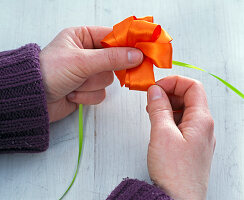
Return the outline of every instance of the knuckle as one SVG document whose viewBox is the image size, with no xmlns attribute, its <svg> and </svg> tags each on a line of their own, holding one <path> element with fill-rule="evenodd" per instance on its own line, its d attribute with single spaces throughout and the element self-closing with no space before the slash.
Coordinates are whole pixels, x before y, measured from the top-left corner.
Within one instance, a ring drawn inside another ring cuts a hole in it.
<svg viewBox="0 0 244 200">
<path fill-rule="evenodd" d="M 165 112 L 170 112 L 170 109 L 165 109 L 167 108 L 163 109 L 165 108 L 157 108 L 155 109 L 154 109 L 150 111 L 149 112 L 151 117 L 159 115 Z"/>
<path fill-rule="evenodd" d="M 84 50 L 79 50 L 81 51 L 73 51 L 71 55 L 73 59 L 78 66 L 79 63 L 80 66 L 84 66 L 85 62 L 85 57 L 83 53 L 81 52 Z"/>
<path fill-rule="evenodd" d="M 66 34 L 71 33 L 73 29 L 72 27 L 67 27 L 69 28 L 65 28 L 59 33 L 63 35 Z"/>
<path fill-rule="evenodd" d="M 101 91 L 100 99 L 104 100 L 104 99 L 106 95 L 106 91 L 107 90 L 103 89 Z"/>
<path fill-rule="evenodd" d="M 78 66 L 76 67 L 79 71 L 80 76 L 84 78 L 84 77 L 88 77 L 92 72 L 92 68 L 87 67 L 86 63 L 87 57 L 82 52 L 83 51 L 82 49 L 78 51 L 74 51 L 72 54 L 72 59 L 75 63 L 75 66 Z"/>
<path fill-rule="evenodd" d="M 198 80 L 193 79 L 193 86 L 199 87 L 200 89 L 200 87 L 203 88 L 204 88 L 202 82 L 201 82 Z"/>
<path fill-rule="evenodd" d="M 100 91 L 96 102 L 95 104 L 99 104 L 100 103 L 104 100 L 106 96 L 106 92 L 105 89 L 104 89 Z"/>
<path fill-rule="evenodd" d="M 118 64 L 117 57 L 118 59 L 118 49 L 116 48 L 110 49 L 112 48 L 108 49 L 107 54 L 107 58 L 109 62 L 109 63 L 113 68 L 114 66 L 114 70 Z"/>
<path fill-rule="evenodd" d="M 207 126 L 208 126 L 211 131 L 215 130 L 214 129 L 214 121 L 211 115 L 209 115 L 205 117 L 205 122 Z"/>
<path fill-rule="evenodd" d="M 111 85 L 113 83 L 114 79 L 114 76 L 112 71 L 111 73 L 109 73 L 105 80 L 106 85 Z"/>
<path fill-rule="evenodd" d="M 170 75 L 172 76 L 168 76 L 172 79 L 176 79 L 177 80 L 183 77 L 184 76 L 176 75 Z"/>
<path fill-rule="evenodd" d="M 208 123 L 212 130 L 213 128 L 214 130 L 214 121 L 212 117 L 210 116 L 208 119 Z"/>
<path fill-rule="evenodd" d="M 208 139 L 209 143 L 210 142 L 214 139 L 215 135 L 214 137 L 214 121 L 211 115 L 210 114 L 206 114 L 204 118 L 202 120 L 202 124 L 204 128 L 205 126 L 205 131 L 206 135 L 205 135 Z"/>
<path fill-rule="evenodd" d="M 85 65 L 85 58 L 79 51 L 73 50 L 67 53 L 63 54 L 59 61 L 63 63 L 66 66 L 73 66 L 71 67 L 66 67 L 64 71 L 67 76 L 69 77 L 78 84 L 80 84 L 81 80 L 85 80 L 89 75 L 91 70 L 87 67 Z"/>
<path fill-rule="evenodd" d="M 86 26 L 79 26 L 74 28 L 75 32 L 75 34 L 79 37 L 82 35 L 86 34 L 88 31 Z"/>
<path fill-rule="evenodd" d="M 157 120 L 161 120 L 162 115 L 163 116 L 170 115 L 171 117 L 172 113 L 171 109 L 164 106 L 161 106 L 157 105 L 157 103 L 153 104 L 151 104 L 147 106 L 147 110 L 149 114 L 150 118 L 150 119 Z"/>
<path fill-rule="evenodd" d="M 199 80 L 193 79 L 194 83 L 197 85 L 202 85 L 202 84 Z"/>
<path fill-rule="evenodd" d="M 214 134 L 213 139 L 213 152 L 215 150 L 216 144 L 216 138 Z"/>
</svg>

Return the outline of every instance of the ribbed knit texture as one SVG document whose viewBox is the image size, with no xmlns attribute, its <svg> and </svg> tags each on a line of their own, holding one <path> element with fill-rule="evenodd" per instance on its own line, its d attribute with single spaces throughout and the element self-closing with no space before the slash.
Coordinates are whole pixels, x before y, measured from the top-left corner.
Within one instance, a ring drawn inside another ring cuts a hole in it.
<svg viewBox="0 0 244 200">
<path fill-rule="evenodd" d="M 143 181 L 141 181 L 134 179 L 124 179 L 114 190 L 107 199 L 108 200 L 174 200 L 168 196 L 161 190 L 155 186 L 149 184 Z"/>
<path fill-rule="evenodd" d="M 40 49 L 38 45 L 34 44 L 28 44 L 18 49 L 10 51 L 0 52 L 0 152 L 38 152 L 46 150 L 48 148 L 49 140 L 49 122 L 46 102 L 40 69 L 39 56 Z"/>
</svg>

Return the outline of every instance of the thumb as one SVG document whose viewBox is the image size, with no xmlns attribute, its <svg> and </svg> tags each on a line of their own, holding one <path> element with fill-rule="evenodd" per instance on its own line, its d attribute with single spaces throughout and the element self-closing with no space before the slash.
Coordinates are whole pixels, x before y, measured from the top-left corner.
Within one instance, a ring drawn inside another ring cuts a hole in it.
<svg viewBox="0 0 244 200">
<path fill-rule="evenodd" d="M 160 142 L 166 138 L 168 138 L 167 136 L 171 137 L 175 135 L 179 135 L 180 132 L 174 121 L 172 108 L 169 100 L 167 95 L 161 87 L 157 85 L 152 85 L 148 90 L 148 100 L 147 111 L 148 111 L 151 123 L 151 142 L 155 141 Z"/>
<path fill-rule="evenodd" d="M 87 76 L 93 75 L 101 72 L 108 71 L 115 71 L 120 70 L 127 69 L 138 66 L 143 60 L 143 54 L 139 49 L 127 47 L 111 47 L 113 48 L 97 49 L 84 49 L 80 50 L 81 57 L 79 66 L 84 70 L 80 71 L 85 71 Z"/>
</svg>

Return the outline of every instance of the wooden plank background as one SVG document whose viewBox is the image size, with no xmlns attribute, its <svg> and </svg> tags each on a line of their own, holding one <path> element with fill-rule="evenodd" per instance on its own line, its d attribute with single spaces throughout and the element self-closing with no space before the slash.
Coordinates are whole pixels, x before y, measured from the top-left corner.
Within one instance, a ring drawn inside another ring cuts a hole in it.
<svg viewBox="0 0 244 200">
<path fill-rule="evenodd" d="M 244 11 L 244 0 L 190 0 L 186 1 L 178 0 L 154 0 L 150 1 L 130 0 L 68 0 L 0 0 L 0 51 L 16 48 L 27 43 L 34 42 L 38 43 L 42 48 L 50 42 L 59 31 L 69 26 L 96 25 L 111 26 L 129 16 L 134 15 L 141 17 L 147 15 L 154 15 L 156 23 L 160 24 L 173 36 L 174 60 L 186 62 L 196 65 L 218 75 L 244 91 Z M 149 137 L 150 124 L 145 110 L 146 102 L 146 93 L 142 92 L 130 91 L 120 87 L 116 79 L 112 86 L 107 89 L 107 99 L 98 106 L 85 106 L 84 111 L 84 148 L 79 172 L 76 182 L 66 198 L 74 200 L 82 199 L 89 200 L 103 200 L 124 177 L 136 178 L 150 182 L 146 165 L 147 146 Z M 50 136 L 50 148 L 46 152 L 39 154 L 14 154 L 0 155 L 0 198 L 4 200 L 54 200 L 59 198 L 66 189 L 73 176 L 77 159 L 78 149 L 78 112 L 63 120 L 51 125 Z M 173 74 L 178 74 L 194 78 L 203 82 L 208 96 L 209 103 L 215 122 L 215 132 L 217 140 L 217 144 L 211 172 L 208 195 L 208 200 L 244 200 L 244 101 L 231 91 L 225 88 L 221 83 L 204 73 L 175 66 L 173 70 L 155 69 L 157 79 Z"/>
</svg>

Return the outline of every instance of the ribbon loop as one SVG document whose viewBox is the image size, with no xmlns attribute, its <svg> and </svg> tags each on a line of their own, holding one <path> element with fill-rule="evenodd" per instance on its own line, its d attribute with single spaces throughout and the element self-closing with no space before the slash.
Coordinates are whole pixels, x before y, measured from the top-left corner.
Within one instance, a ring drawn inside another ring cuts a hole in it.
<svg viewBox="0 0 244 200">
<path fill-rule="evenodd" d="M 128 46 L 137 48 L 141 50 L 144 55 L 144 59 L 141 65 L 135 68 L 126 70 L 116 71 L 115 73 L 118 78 L 122 87 L 124 85 L 131 90 L 137 90 L 146 91 L 151 85 L 155 84 L 155 80 L 153 70 L 153 64 L 160 68 L 172 68 L 172 47 L 171 43 L 172 39 L 167 32 L 158 25 L 153 23 L 153 17 L 150 16 L 142 18 L 136 18 L 135 15 L 127 18 L 113 27 L 113 31 L 104 38 L 101 43 L 105 48 L 107 47 Z"/>
<path fill-rule="evenodd" d="M 153 42 L 158 39 L 161 32 L 161 26 L 156 24 L 141 20 L 137 20 L 132 22 L 128 31 L 127 40 L 128 43 L 127 46 L 131 46 L 132 47 L 138 42 Z"/>
<path fill-rule="evenodd" d="M 170 43 L 163 43 L 145 42 L 140 42 L 135 45 L 135 47 L 141 50 L 144 54 L 146 56 L 151 59 L 152 63 L 159 68 L 171 68 L 172 66 L 172 44 Z"/>
<path fill-rule="evenodd" d="M 150 60 L 150 59 L 146 57 L 143 61 L 142 64 L 135 68 L 134 68 L 127 70 L 126 75 L 125 82 L 125 86 L 129 88 L 131 90 L 135 90 L 146 91 L 149 87 L 150 86 L 155 84 L 155 80 L 153 70 L 153 65 Z M 117 73 L 116 74 L 117 76 Z"/>
</svg>

